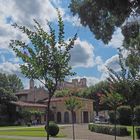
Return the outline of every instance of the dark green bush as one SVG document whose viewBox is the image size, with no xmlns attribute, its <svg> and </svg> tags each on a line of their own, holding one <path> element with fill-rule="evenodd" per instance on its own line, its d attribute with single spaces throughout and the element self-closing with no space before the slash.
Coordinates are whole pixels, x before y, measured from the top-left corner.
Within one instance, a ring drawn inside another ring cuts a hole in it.
<svg viewBox="0 0 140 140">
<path fill-rule="evenodd" d="M 47 133 L 48 133 L 52 136 L 56 136 L 59 132 L 59 128 L 57 124 L 53 122 L 50 122 L 49 125 L 49 130 L 45 124 L 45 129 Z"/>
<path fill-rule="evenodd" d="M 112 109 L 112 111 L 109 111 L 109 122 L 113 124 L 115 123 L 115 113 Z M 116 123 L 118 123 L 118 119 L 119 115 L 117 111 L 116 116 Z"/>
<path fill-rule="evenodd" d="M 140 128 L 136 128 L 136 130 L 137 138 L 140 139 Z"/>
<path fill-rule="evenodd" d="M 140 106 L 137 106 L 135 109 L 135 119 L 136 123 L 140 125 Z"/>
<path fill-rule="evenodd" d="M 121 125 L 131 125 L 132 121 L 131 120 L 132 112 L 130 107 L 128 106 L 120 106 L 120 108 L 119 106 L 117 110 L 119 115 L 118 120 Z"/>
<path fill-rule="evenodd" d="M 116 135 L 119 136 L 129 136 L 130 134 L 130 132 L 126 130 L 128 129 L 125 127 L 117 127 L 116 130 Z M 110 135 L 115 135 L 115 128 L 113 127 L 110 131 Z"/>
<path fill-rule="evenodd" d="M 89 130 L 97 133 L 109 134 L 110 135 L 115 135 L 115 130 L 114 126 L 107 125 L 97 124 L 89 124 Z M 126 127 L 121 127 L 117 126 L 116 131 L 116 135 L 119 136 L 129 136 L 130 134 L 130 133 L 127 129 Z"/>
<path fill-rule="evenodd" d="M 30 127 L 31 125 L 30 121 L 29 123 L 28 121 L 27 126 Z"/>
</svg>

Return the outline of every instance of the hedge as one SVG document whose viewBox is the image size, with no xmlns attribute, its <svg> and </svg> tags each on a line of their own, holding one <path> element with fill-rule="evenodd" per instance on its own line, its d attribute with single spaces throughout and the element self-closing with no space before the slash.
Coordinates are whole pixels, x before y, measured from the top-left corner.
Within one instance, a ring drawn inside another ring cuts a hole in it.
<svg viewBox="0 0 140 140">
<path fill-rule="evenodd" d="M 114 126 L 109 125 L 95 124 L 89 124 L 88 126 L 89 130 L 93 132 L 106 134 L 111 135 L 115 135 L 115 130 Z M 126 127 L 117 126 L 116 131 L 116 136 L 128 136 L 132 133 L 128 131 Z"/>
<path fill-rule="evenodd" d="M 135 120 L 138 125 L 140 125 L 140 106 L 136 106 L 138 107 L 135 107 Z"/>
</svg>

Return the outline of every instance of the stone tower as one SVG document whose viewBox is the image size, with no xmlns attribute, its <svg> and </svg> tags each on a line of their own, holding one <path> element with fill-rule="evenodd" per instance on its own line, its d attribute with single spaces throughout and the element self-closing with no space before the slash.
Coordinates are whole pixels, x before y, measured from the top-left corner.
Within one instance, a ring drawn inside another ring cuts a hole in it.
<svg viewBox="0 0 140 140">
<path fill-rule="evenodd" d="M 82 78 L 81 80 L 80 78 L 80 85 L 83 87 L 87 87 L 87 82 L 86 78 Z"/>
<path fill-rule="evenodd" d="M 30 89 L 34 89 L 34 80 L 32 79 L 30 79 Z"/>
</svg>

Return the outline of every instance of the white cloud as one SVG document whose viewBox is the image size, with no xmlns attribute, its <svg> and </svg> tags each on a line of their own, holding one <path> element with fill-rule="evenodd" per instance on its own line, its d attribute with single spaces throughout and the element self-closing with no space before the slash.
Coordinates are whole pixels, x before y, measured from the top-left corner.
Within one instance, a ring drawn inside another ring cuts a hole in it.
<svg viewBox="0 0 140 140">
<path fill-rule="evenodd" d="M 5 49 L 9 51 L 9 43 L 11 39 L 22 39 L 27 41 L 27 37 L 24 36 L 21 32 L 16 29 L 12 28 L 10 24 L 11 22 L 15 22 L 19 24 L 19 25 L 23 25 L 27 26 L 32 27 L 33 19 L 37 19 L 41 24 L 47 28 L 46 23 L 46 19 L 49 21 L 54 21 L 57 17 L 57 15 L 56 8 L 52 5 L 51 0 L 50 1 L 48 0 L 12 0 L 0 0 L 0 49 Z M 8 21 L 7 18 L 9 18 L 9 16 L 12 21 Z M 51 17 L 50 15 L 51 13 Z"/>
<path fill-rule="evenodd" d="M 96 57 L 97 67 L 98 71 L 102 72 L 102 75 L 106 75 L 108 73 L 108 69 L 106 68 L 110 68 L 117 72 L 121 70 L 121 68 L 119 62 L 119 55 L 117 54 L 108 59 L 104 62 L 101 58 L 100 56 Z"/>
<path fill-rule="evenodd" d="M 20 73 L 20 69 L 19 64 L 14 64 L 10 62 L 6 62 L 8 61 L 5 62 L 0 64 L 0 71 L 3 73 L 9 74 L 13 74 L 22 75 Z"/>
<path fill-rule="evenodd" d="M 93 54 L 94 48 L 91 44 L 86 41 L 82 41 L 78 38 L 75 42 L 75 44 L 72 50 L 71 51 L 71 56 L 70 65 L 74 67 L 92 67 L 94 66 L 94 62 L 93 57 L 94 59 L 94 52 Z"/>
<path fill-rule="evenodd" d="M 114 33 L 110 42 L 109 42 L 108 46 L 110 46 L 114 48 L 118 48 L 122 47 L 123 42 L 124 38 L 121 32 L 121 30 L 119 27 Z"/>
<path fill-rule="evenodd" d="M 70 22 L 73 26 L 82 27 L 82 24 L 80 22 L 80 18 L 77 17 L 79 16 L 73 16 L 65 15 L 64 18 L 65 21 Z"/>
</svg>

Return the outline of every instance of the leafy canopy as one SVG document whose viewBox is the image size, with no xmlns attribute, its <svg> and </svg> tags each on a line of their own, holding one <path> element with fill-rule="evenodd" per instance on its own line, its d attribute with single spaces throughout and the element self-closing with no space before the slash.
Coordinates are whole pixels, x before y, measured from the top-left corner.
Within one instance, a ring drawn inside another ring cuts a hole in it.
<svg viewBox="0 0 140 140">
<path fill-rule="evenodd" d="M 0 74 L 0 80 L 1 78 L 0 83 L 0 103 L 7 103 L 12 100 L 16 100 L 16 98 L 14 94 L 15 92 L 21 89 L 23 89 L 23 85 L 20 79 L 15 75 L 8 75 L 1 73 Z"/>
<path fill-rule="evenodd" d="M 71 0 L 70 8 L 73 14 L 78 14 L 79 18 L 80 17 L 82 25 L 87 26 L 88 26 L 91 31 L 95 36 L 96 39 L 101 39 L 106 45 L 111 39 L 113 34 L 117 27 L 121 27 L 125 22 L 130 22 L 129 17 L 136 17 L 136 18 L 140 16 L 140 1 L 138 0 Z"/>
<path fill-rule="evenodd" d="M 72 112 L 80 108 L 81 108 L 82 104 L 81 106 L 81 102 L 79 102 L 77 98 L 73 96 L 72 97 L 68 97 L 70 98 L 66 100 L 65 103 L 67 109 Z"/>
<path fill-rule="evenodd" d="M 76 41 L 77 34 L 67 42 L 65 41 L 64 40 L 64 25 L 59 10 L 58 13 L 58 35 L 56 38 L 56 33 L 51 24 L 48 21 L 49 32 L 46 32 L 40 24 L 35 20 L 34 30 L 28 29 L 28 28 L 24 26 L 20 26 L 16 24 L 13 25 L 14 27 L 19 29 L 22 33 L 26 34 L 31 43 L 30 44 L 19 40 L 11 40 L 10 47 L 15 51 L 16 55 L 22 59 L 24 63 L 20 65 L 21 70 L 22 72 L 26 77 L 36 79 L 43 83 L 48 90 L 50 94 L 50 97 L 52 97 L 57 87 L 58 82 L 60 82 L 64 80 L 65 76 L 73 75 L 74 73 L 70 71 L 72 69 L 69 65 L 70 55 L 70 51 L 74 44 L 75 39 Z"/>
</svg>

